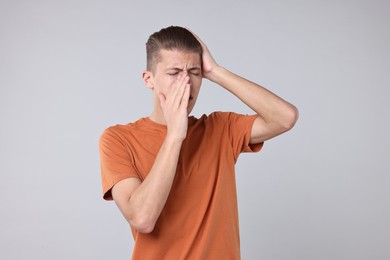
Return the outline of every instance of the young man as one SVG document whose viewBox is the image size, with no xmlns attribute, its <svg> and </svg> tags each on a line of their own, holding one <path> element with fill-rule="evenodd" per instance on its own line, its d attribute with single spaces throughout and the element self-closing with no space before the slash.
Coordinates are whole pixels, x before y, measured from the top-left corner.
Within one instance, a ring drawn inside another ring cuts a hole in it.
<svg viewBox="0 0 390 260">
<path fill-rule="evenodd" d="M 135 241 L 132 259 L 240 259 L 238 215 L 234 169 L 235 162 L 241 152 L 259 151 L 265 141 L 291 129 L 297 120 L 298 114 L 294 106 L 262 87 L 236 75 L 216 63 L 205 44 L 195 35 L 186 29 L 172 26 L 161 30 L 151 35 L 147 43 L 147 69 L 142 74 L 145 85 L 153 92 L 154 109 L 151 115 L 129 124 L 113 126 L 105 130 L 100 140 L 101 168 L 104 199 L 109 200 L 113 199 L 131 227 Z M 203 78 L 208 79 L 232 93 L 256 113 L 250 116 L 224 112 L 216 112 L 198 119 L 189 115 L 195 104 Z"/>
</svg>

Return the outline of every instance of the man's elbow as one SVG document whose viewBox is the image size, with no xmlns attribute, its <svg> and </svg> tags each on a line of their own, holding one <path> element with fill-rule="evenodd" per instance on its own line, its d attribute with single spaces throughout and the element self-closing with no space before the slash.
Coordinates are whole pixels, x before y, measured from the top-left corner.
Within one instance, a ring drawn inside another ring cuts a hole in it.
<svg viewBox="0 0 390 260">
<path fill-rule="evenodd" d="M 137 218 L 127 219 L 127 220 L 130 225 L 137 231 L 141 233 L 145 233 L 146 234 L 150 233 L 154 230 L 155 224 L 155 220 L 154 222 L 151 218 L 145 217 L 135 217 Z"/>
<path fill-rule="evenodd" d="M 297 108 L 295 106 L 291 105 L 290 105 L 288 109 L 285 112 L 284 118 L 282 124 L 284 131 L 288 131 L 293 128 L 297 121 L 299 117 L 299 112 Z"/>
</svg>

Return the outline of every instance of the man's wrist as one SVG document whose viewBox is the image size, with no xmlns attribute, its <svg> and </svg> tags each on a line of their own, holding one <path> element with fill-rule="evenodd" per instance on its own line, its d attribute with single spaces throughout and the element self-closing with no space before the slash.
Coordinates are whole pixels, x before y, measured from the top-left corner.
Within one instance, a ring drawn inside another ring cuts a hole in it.
<svg viewBox="0 0 390 260">
<path fill-rule="evenodd" d="M 220 66 L 217 66 L 211 71 L 207 74 L 206 78 L 211 81 L 217 84 L 219 84 L 220 83 L 223 76 L 226 72 L 227 71 L 224 67 Z"/>
<path fill-rule="evenodd" d="M 183 138 L 182 136 L 168 133 L 165 139 L 165 143 L 169 146 L 177 146 L 181 147 L 182 144 L 185 138 L 185 137 Z"/>
</svg>

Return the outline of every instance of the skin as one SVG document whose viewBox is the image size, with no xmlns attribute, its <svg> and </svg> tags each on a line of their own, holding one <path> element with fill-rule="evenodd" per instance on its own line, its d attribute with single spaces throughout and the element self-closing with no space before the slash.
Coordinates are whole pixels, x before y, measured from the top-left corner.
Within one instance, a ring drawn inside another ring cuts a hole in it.
<svg viewBox="0 0 390 260">
<path fill-rule="evenodd" d="M 164 206 L 170 191 L 175 174 L 181 147 L 187 133 L 188 117 L 194 106 L 202 83 L 202 78 L 208 79 L 232 93 L 256 113 L 257 117 L 253 124 L 250 141 L 251 144 L 263 142 L 287 131 L 293 127 L 298 117 L 298 112 L 295 107 L 263 87 L 234 74 L 216 63 L 205 44 L 194 34 L 202 45 L 203 51 L 202 58 L 196 53 L 174 50 L 161 50 L 161 61 L 156 64 L 154 72 L 144 71 L 142 75 L 145 85 L 153 91 L 154 109 L 149 118 L 158 123 L 167 125 L 167 134 L 150 172 L 143 182 L 136 178 L 131 178 L 120 181 L 113 187 L 112 192 L 114 200 L 126 219 L 133 228 L 142 233 L 147 233 L 151 232 Z"/>
</svg>

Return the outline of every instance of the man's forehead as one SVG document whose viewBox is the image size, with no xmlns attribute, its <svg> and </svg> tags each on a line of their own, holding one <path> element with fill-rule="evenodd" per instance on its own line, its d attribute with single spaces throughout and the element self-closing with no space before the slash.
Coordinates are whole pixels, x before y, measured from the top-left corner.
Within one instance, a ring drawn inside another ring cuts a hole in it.
<svg viewBox="0 0 390 260">
<path fill-rule="evenodd" d="M 167 50 L 163 49 L 161 50 L 160 51 L 160 63 L 165 67 L 180 68 L 189 66 L 194 67 L 200 67 L 201 65 L 201 58 L 199 53 L 195 52 L 188 51 L 174 50 Z"/>
</svg>

